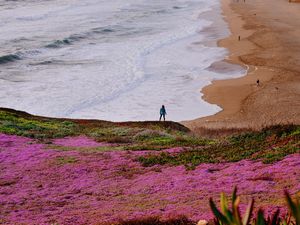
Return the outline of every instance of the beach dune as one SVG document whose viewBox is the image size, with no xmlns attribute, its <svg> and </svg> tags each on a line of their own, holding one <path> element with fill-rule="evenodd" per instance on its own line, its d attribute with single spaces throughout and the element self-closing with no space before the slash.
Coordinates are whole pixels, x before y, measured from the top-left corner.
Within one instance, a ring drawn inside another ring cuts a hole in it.
<svg viewBox="0 0 300 225">
<path fill-rule="evenodd" d="M 186 122 L 184 124 L 195 131 L 201 127 L 218 128 L 222 127 L 231 128 L 259 128 L 263 126 L 279 123 L 300 123 L 300 28 L 300 4 L 292 4 L 285 0 L 268 0 L 242 1 L 222 0 L 222 4 L 225 20 L 228 22 L 232 35 L 218 42 L 220 46 L 228 48 L 230 53 L 226 61 L 244 66 L 248 69 L 247 75 L 241 78 L 216 81 L 202 90 L 204 94 L 204 99 L 210 103 L 219 105 L 223 110 L 215 115 L 202 118 Z M 259 85 L 256 84 L 259 79 Z"/>
</svg>

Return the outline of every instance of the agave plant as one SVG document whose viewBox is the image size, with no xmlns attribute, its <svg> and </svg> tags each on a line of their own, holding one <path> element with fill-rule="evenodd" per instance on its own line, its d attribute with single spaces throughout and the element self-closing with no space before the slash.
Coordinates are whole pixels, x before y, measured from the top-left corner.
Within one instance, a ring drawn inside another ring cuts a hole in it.
<svg viewBox="0 0 300 225">
<path fill-rule="evenodd" d="M 252 199 L 249 204 L 247 208 L 246 212 L 243 218 L 241 217 L 239 207 L 240 199 L 237 195 L 237 189 L 235 186 L 232 196 L 232 206 L 231 210 L 229 209 L 228 204 L 228 200 L 225 194 L 226 193 L 221 193 L 221 211 L 219 211 L 212 199 L 211 197 L 210 200 L 210 205 L 211 209 L 215 216 L 215 224 L 218 225 L 248 225 L 250 221 L 253 209 L 254 204 L 254 200 Z"/>
<path fill-rule="evenodd" d="M 221 192 L 221 199 L 220 203 L 221 207 L 221 211 L 218 209 L 212 199 L 210 197 L 210 206 L 213 213 L 215 217 L 214 221 L 215 225 L 275 225 L 300 225 L 300 201 L 298 197 L 294 202 L 288 192 L 285 192 L 286 200 L 288 204 L 290 211 L 290 216 L 283 218 L 279 218 L 280 211 L 278 210 L 270 217 L 266 219 L 264 216 L 263 210 L 259 209 L 255 218 L 255 219 L 252 218 L 252 214 L 254 205 L 254 200 L 252 199 L 248 205 L 247 209 L 243 218 L 241 216 L 239 208 L 240 199 L 237 195 L 237 188 L 235 188 L 232 195 L 232 205 L 231 210 L 228 206 L 228 200 L 225 194 Z M 290 219 L 292 215 L 293 219 Z"/>
</svg>

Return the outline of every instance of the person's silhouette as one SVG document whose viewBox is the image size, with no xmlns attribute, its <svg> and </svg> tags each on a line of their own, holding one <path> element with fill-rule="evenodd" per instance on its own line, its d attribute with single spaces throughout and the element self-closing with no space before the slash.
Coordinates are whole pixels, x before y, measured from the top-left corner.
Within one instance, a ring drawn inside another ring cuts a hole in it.
<svg viewBox="0 0 300 225">
<path fill-rule="evenodd" d="M 165 115 L 167 114 L 166 111 L 165 107 L 163 104 L 160 110 L 160 116 L 159 121 L 161 121 L 162 116 L 165 122 Z"/>
</svg>

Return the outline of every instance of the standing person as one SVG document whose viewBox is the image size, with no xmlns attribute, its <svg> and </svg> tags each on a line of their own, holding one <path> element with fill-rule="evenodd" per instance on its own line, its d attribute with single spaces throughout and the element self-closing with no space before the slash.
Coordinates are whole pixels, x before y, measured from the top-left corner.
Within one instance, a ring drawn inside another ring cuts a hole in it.
<svg viewBox="0 0 300 225">
<path fill-rule="evenodd" d="M 162 116 L 165 122 L 165 115 L 167 114 L 166 111 L 165 107 L 163 104 L 160 110 L 160 116 L 159 121 L 161 121 Z"/>
<path fill-rule="evenodd" d="M 258 78 L 256 82 L 257 84 L 258 87 L 260 84 L 260 82 Z"/>
</svg>

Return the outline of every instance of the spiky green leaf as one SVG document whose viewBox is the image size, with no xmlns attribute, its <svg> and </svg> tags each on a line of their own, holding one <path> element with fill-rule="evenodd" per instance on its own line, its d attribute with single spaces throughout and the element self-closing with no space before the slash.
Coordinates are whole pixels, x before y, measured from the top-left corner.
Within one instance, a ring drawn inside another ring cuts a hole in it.
<svg viewBox="0 0 300 225">
<path fill-rule="evenodd" d="M 233 220 L 234 224 L 238 225 L 242 225 L 242 221 L 239 209 L 240 198 L 238 197 L 236 197 L 235 201 L 233 203 Z"/>
<path fill-rule="evenodd" d="M 246 212 L 243 218 L 243 225 L 247 225 L 251 222 L 250 221 L 251 218 L 254 205 L 254 199 L 251 199 L 250 203 L 248 204 L 248 208 L 247 206 Z"/>
<path fill-rule="evenodd" d="M 270 225 L 280 225 L 279 214 L 280 210 L 279 209 L 273 214 L 272 218 L 271 223 Z"/>
<path fill-rule="evenodd" d="M 230 225 L 229 221 L 228 220 L 217 208 L 212 199 L 213 198 L 210 198 L 209 203 L 210 203 L 210 207 L 213 213 L 218 220 L 222 222 L 222 224 L 225 224 Z"/>
<path fill-rule="evenodd" d="M 220 206 L 221 204 L 221 210 L 223 214 L 226 214 L 228 210 L 228 203 L 227 198 L 224 192 L 222 192 L 221 195 Z"/>
<path fill-rule="evenodd" d="M 295 202 L 293 201 L 291 197 L 287 191 L 285 191 L 285 194 L 286 200 L 290 209 L 292 214 L 294 217 L 296 221 L 296 224 L 299 225 L 300 223 L 300 205 L 299 201 Z"/>
<path fill-rule="evenodd" d="M 261 209 L 258 211 L 257 218 L 255 225 L 267 225 L 265 221 L 263 212 Z"/>
</svg>

